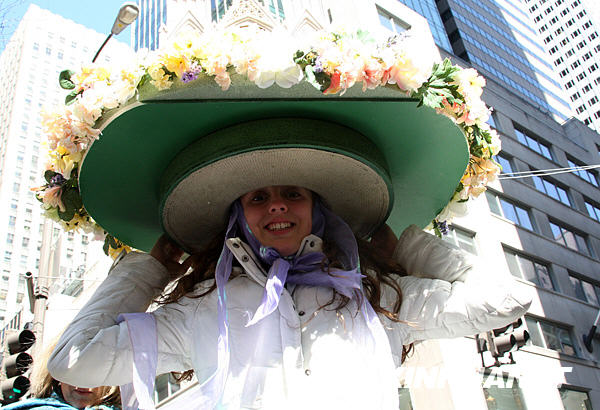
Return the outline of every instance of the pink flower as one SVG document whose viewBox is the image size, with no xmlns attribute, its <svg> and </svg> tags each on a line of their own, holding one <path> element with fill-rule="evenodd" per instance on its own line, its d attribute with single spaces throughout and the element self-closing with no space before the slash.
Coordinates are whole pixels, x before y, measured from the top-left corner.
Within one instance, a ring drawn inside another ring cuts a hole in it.
<svg viewBox="0 0 600 410">
<path fill-rule="evenodd" d="M 360 76 L 363 83 L 363 88 L 362 86 L 363 93 L 367 89 L 374 89 L 382 83 L 384 77 L 384 73 L 386 73 L 386 83 L 389 76 L 389 72 L 383 70 L 383 68 L 377 60 L 373 59 L 369 59 L 363 66 L 361 76 Z"/>
<path fill-rule="evenodd" d="M 335 94 L 339 92 L 341 88 L 341 84 L 340 82 L 341 78 L 341 74 L 339 72 L 335 72 L 330 76 L 331 81 L 330 85 L 327 89 L 323 91 L 323 94 Z"/>
<path fill-rule="evenodd" d="M 49 188 L 45 190 L 43 197 L 43 202 L 55 208 L 58 207 L 61 212 L 65 212 L 66 209 L 64 205 L 61 200 L 61 196 L 62 192 L 60 186 Z"/>
</svg>

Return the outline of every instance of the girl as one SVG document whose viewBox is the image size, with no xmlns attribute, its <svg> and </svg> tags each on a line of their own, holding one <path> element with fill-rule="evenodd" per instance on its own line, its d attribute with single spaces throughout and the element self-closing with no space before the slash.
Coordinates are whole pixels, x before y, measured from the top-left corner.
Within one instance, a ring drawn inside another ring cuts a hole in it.
<svg viewBox="0 0 600 410">
<path fill-rule="evenodd" d="M 512 290 L 510 284 L 497 285 L 462 252 L 417 228 L 432 220 L 448 202 L 481 191 L 488 174 L 493 176 L 491 136 L 481 117 L 467 127 L 455 123 L 474 120 L 463 104 L 455 107 L 430 94 L 446 88 L 455 101 L 466 101 L 453 81 L 471 77 L 448 63 L 435 67 L 427 83 L 417 83 L 412 99 L 381 86 L 364 95 L 349 89 L 344 98 L 327 98 L 303 82 L 289 89 L 260 88 L 238 76 L 221 73 L 215 77 L 221 88 L 233 83 L 230 94 L 220 92 L 206 76 L 159 93 L 153 87 L 167 89 L 189 59 L 191 70 L 208 63 L 188 45 L 177 47 L 179 66 L 170 65 L 174 54 L 164 54 L 166 60 L 146 68 L 150 80 L 137 87 L 139 101 L 124 102 L 121 109 L 106 112 L 93 123 L 102 133 L 101 140 L 86 151 L 85 162 L 74 174 L 87 210 L 107 231 L 139 249 L 149 249 L 148 240 L 164 232 L 149 254 L 131 253 L 122 258 L 63 335 L 48 365 L 55 379 L 86 386 L 121 384 L 125 407 L 150 409 L 155 375 L 167 372 L 194 372 L 200 384 L 185 401 L 188 408 L 266 409 L 398 409 L 396 370 L 414 341 L 469 335 L 506 325 L 525 313 L 530 301 Z M 324 52 L 316 49 L 296 58 L 294 68 L 314 72 Z M 393 80 L 400 88 L 402 72 L 393 67 L 382 67 L 380 80 L 369 78 L 369 89 Z M 388 48 L 387 57 L 368 61 L 384 65 L 390 55 L 403 57 L 393 64 L 411 64 L 406 53 L 391 49 L 401 43 L 391 41 L 373 50 L 372 54 Z M 88 110 L 85 97 L 94 86 L 86 82 L 73 114 L 53 123 L 62 126 Z M 50 196 L 71 186 L 51 172 L 45 192 Z M 326 93 L 341 91 L 340 79 L 361 78 L 332 72 Z M 159 300 L 160 306 L 151 313 L 144 313 L 172 279 L 178 279 Z M 478 92 L 468 98 L 469 106 L 480 106 Z M 404 233 L 397 239 L 385 221 Z M 440 103 L 437 111 L 420 104 Z M 173 67 L 171 80 L 166 78 L 167 67 Z M 180 262 L 184 250 L 192 256 Z M 356 57 L 358 51 L 338 54 Z M 114 87 L 118 79 L 102 86 Z M 74 215 L 87 216 L 78 208 Z"/>
</svg>

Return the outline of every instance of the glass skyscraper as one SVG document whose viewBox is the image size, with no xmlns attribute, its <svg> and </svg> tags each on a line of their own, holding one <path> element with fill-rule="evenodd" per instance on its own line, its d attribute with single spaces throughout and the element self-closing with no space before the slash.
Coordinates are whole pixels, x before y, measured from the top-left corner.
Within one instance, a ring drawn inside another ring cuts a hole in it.
<svg viewBox="0 0 600 410">
<path fill-rule="evenodd" d="M 437 7 L 434 0 L 397 0 L 399 1 L 412 9 L 427 19 L 431 31 L 435 41 L 438 46 L 450 52 L 452 51 L 450 43 L 442 21 L 439 14 Z"/>
<path fill-rule="evenodd" d="M 566 99 L 553 67 L 549 62 L 541 40 L 531 26 L 529 18 L 521 3 L 515 0 L 438 0 L 437 6 L 450 41 L 453 53 L 464 60 L 470 63 L 487 77 L 492 78 L 508 88 L 524 99 L 537 106 L 544 111 L 550 112 L 556 119 L 563 121 L 571 116 L 571 105 Z"/>
<path fill-rule="evenodd" d="M 140 9 L 140 13 L 135 22 L 135 26 L 133 36 L 133 47 L 136 51 L 145 48 L 153 51 L 159 47 L 159 31 L 161 26 L 167 23 L 167 0 L 138 0 L 138 5 Z"/>
</svg>

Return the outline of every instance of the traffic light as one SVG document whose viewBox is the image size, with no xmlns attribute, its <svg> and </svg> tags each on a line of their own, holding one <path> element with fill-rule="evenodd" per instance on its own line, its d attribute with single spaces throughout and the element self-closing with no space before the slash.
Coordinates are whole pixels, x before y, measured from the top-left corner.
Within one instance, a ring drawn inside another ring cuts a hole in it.
<svg viewBox="0 0 600 410">
<path fill-rule="evenodd" d="M 489 342 L 490 351 L 493 357 L 497 358 L 503 356 L 505 353 L 515 351 L 524 345 L 530 339 L 530 335 L 523 325 L 523 319 L 519 318 L 514 322 L 502 328 L 492 330 L 489 334 L 488 342 Z"/>
<path fill-rule="evenodd" d="M 32 356 L 26 352 L 34 343 L 36 339 L 35 334 L 29 329 L 19 331 L 12 335 L 6 338 L 6 350 L 9 355 L 4 357 L 2 364 L 2 369 L 6 379 L 0 385 L 0 389 L 3 403 L 10 403 L 16 401 L 26 393 L 30 386 L 29 379 L 23 375 L 31 366 L 33 362 Z"/>
</svg>

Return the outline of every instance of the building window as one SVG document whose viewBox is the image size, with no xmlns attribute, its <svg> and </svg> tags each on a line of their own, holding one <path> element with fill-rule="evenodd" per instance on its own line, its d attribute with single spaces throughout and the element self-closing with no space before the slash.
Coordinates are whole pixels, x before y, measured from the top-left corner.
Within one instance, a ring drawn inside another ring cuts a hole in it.
<svg viewBox="0 0 600 410">
<path fill-rule="evenodd" d="M 564 386 L 559 387 L 559 391 L 562 402 L 565 409 L 571 409 L 592 410 L 592 407 L 588 392 L 571 389 Z"/>
<path fill-rule="evenodd" d="M 451 225 L 448 234 L 444 235 L 443 239 L 468 252 L 473 254 L 477 254 L 475 240 L 475 234 L 463 229 L 453 225 Z"/>
<path fill-rule="evenodd" d="M 578 277 L 574 276 L 570 274 L 569 277 L 574 291 L 577 298 L 584 301 L 592 304 L 599 305 L 600 293 L 600 287 Z"/>
<path fill-rule="evenodd" d="M 526 322 L 531 338 L 529 343 L 534 345 L 564 353 L 569 355 L 576 356 L 576 352 L 570 329 L 565 326 L 560 325 L 544 320 L 527 316 L 525 316 Z"/>
<path fill-rule="evenodd" d="M 574 172 L 581 178 L 595 186 L 598 187 L 598 182 L 596 174 L 592 171 L 585 168 L 589 167 L 583 163 L 578 161 L 571 158 L 567 158 L 569 167 L 574 168 Z"/>
<path fill-rule="evenodd" d="M 550 149 L 550 145 L 536 137 L 528 134 L 518 129 L 515 129 L 518 141 L 527 146 L 539 154 L 553 161 L 553 157 Z"/>
<path fill-rule="evenodd" d="M 567 188 L 559 186 L 558 184 L 546 178 L 542 178 L 537 176 L 532 176 L 536 189 L 557 200 L 561 202 L 566 205 L 571 206 L 570 200 L 568 195 Z"/>
<path fill-rule="evenodd" d="M 492 378 L 491 382 L 484 383 L 483 391 L 486 400 L 487 408 L 490 410 L 501 409 L 522 410 L 526 410 L 525 404 L 521 394 L 521 389 L 518 384 L 518 380 L 508 377 L 508 375 L 503 375 L 501 381 L 500 376 L 492 373 L 487 373 L 483 380 L 486 381 L 490 378 Z"/>
<path fill-rule="evenodd" d="M 582 253 L 586 255 L 591 256 L 590 251 L 588 247 L 587 242 L 584 236 L 573 231 L 557 223 L 550 221 L 550 225 L 553 235 L 553 239 L 557 242 L 569 248 Z"/>
<path fill-rule="evenodd" d="M 508 249 L 504 249 L 505 257 L 510 271 L 512 275 L 518 278 L 526 280 L 534 283 L 540 287 L 551 290 L 557 290 L 552 277 L 549 266 L 546 264 L 535 260 L 527 256 Z"/>
<path fill-rule="evenodd" d="M 590 200 L 586 199 L 585 202 L 586 208 L 590 217 L 591 217 L 597 221 L 600 222 L 600 206 L 595 203 L 591 202 Z"/>
<path fill-rule="evenodd" d="M 12 258 L 12 252 L 8 251 L 5 251 L 4 261 L 6 262 L 10 262 Z"/>
<path fill-rule="evenodd" d="M 379 18 L 380 24 L 388 30 L 396 34 L 399 34 L 406 31 L 410 26 L 404 22 L 381 8 L 377 7 L 377 10 Z"/>
<path fill-rule="evenodd" d="M 516 204 L 511 201 L 504 198 L 493 192 L 488 189 L 486 192 L 486 197 L 491 211 L 495 214 L 510 220 L 514 223 L 530 230 L 534 230 L 529 211 L 525 208 Z"/>
<path fill-rule="evenodd" d="M 6 239 L 7 244 L 12 244 L 14 240 L 14 234 L 10 233 L 8 233 L 7 236 L 7 241 Z"/>
<path fill-rule="evenodd" d="M 9 216 L 9 226 L 13 226 L 14 227 L 16 223 L 16 217 L 12 216 Z"/>
<path fill-rule="evenodd" d="M 159 376 L 155 380 L 155 402 L 158 403 L 177 392 L 181 388 L 180 384 L 176 383 L 171 374 L 164 374 Z"/>
<path fill-rule="evenodd" d="M 505 174 L 509 174 L 514 172 L 512 164 L 511 159 L 503 155 L 496 155 L 495 160 L 499 163 L 502 168 L 502 173 Z"/>
</svg>

